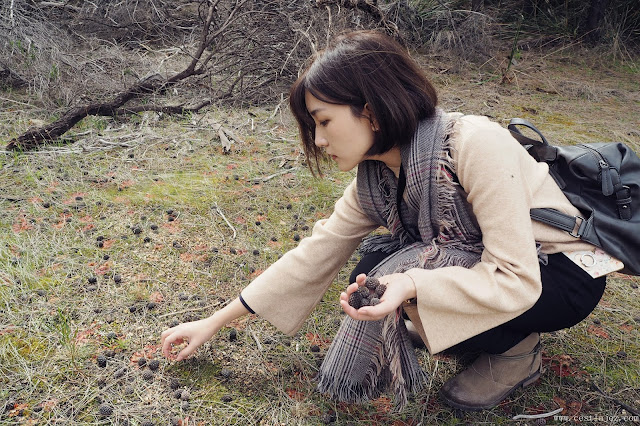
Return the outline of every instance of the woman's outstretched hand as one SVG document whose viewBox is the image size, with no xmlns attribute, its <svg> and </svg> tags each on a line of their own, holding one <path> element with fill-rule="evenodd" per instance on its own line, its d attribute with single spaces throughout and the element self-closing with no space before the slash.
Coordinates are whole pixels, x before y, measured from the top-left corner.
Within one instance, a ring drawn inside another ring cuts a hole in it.
<svg viewBox="0 0 640 426">
<path fill-rule="evenodd" d="M 366 274 L 361 274 L 356 277 L 356 282 L 351 284 L 347 287 L 346 291 L 341 293 L 340 298 L 340 303 L 343 310 L 351 317 L 357 320 L 379 320 L 394 312 L 405 300 L 416 297 L 416 289 L 413 281 L 407 274 L 397 273 L 378 277 L 378 280 L 387 287 L 380 299 L 380 303 L 374 306 L 366 306 L 356 309 L 348 304 L 349 297 L 353 292 L 357 291 L 359 287 L 364 285 L 366 278 Z"/>
<path fill-rule="evenodd" d="M 181 324 L 164 331 L 161 335 L 162 353 L 166 358 L 178 361 L 185 359 L 192 355 L 196 349 L 214 336 L 218 332 L 221 327 L 216 325 L 212 317 L 200 320 Z M 173 350 L 174 346 L 181 345 L 186 342 L 188 344 L 176 355 Z"/>
<path fill-rule="evenodd" d="M 161 335 L 161 339 L 162 353 L 166 358 L 178 361 L 184 360 L 193 354 L 197 348 L 213 337 L 221 328 L 230 322 L 248 313 L 248 311 L 241 302 L 239 298 L 235 298 L 231 303 L 207 318 L 196 321 L 180 324 L 164 331 Z M 182 348 L 176 356 L 174 347 L 182 344 L 187 343 L 186 347 Z"/>
</svg>

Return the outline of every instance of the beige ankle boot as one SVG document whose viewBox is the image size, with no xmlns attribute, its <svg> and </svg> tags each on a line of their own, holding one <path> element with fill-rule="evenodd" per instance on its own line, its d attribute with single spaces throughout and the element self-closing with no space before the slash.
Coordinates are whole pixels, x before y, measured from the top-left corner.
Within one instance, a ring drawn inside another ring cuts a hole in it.
<svg viewBox="0 0 640 426">
<path fill-rule="evenodd" d="M 519 343 L 502 354 L 481 354 L 477 360 L 473 362 L 471 366 L 446 382 L 441 389 L 440 393 L 445 402 L 452 407 L 464 410 L 480 410 L 494 407 L 507 397 L 520 386 L 525 387 L 533 383 L 540 377 L 541 365 L 541 357 L 540 338 L 538 333 L 532 333 Z"/>
</svg>

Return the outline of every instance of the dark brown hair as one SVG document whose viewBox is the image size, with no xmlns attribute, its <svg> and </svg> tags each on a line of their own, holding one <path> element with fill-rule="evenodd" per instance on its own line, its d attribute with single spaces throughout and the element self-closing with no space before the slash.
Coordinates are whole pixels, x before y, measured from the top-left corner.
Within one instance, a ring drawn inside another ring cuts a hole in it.
<svg viewBox="0 0 640 426">
<path fill-rule="evenodd" d="M 305 94 L 308 90 L 313 96 L 325 102 L 350 106 L 354 116 L 360 116 L 366 103 L 379 125 L 373 145 L 367 154 L 374 155 L 386 152 L 392 148 L 410 143 L 419 121 L 434 115 L 437 102 L 436 91 L 416 62 L 400 44 L 384 34 L 373 31 L 355 31 L 336 37 L 326 48 L 311 59 L 311 63 L 292 86 L 289 100 L 291 110 L 297 121 L 306 158 L 311 171 L 321 173 L 320 162 L 323 158 L 323 153 L 315 144 L 315 124 L 306 107 Z"/>
</svg>

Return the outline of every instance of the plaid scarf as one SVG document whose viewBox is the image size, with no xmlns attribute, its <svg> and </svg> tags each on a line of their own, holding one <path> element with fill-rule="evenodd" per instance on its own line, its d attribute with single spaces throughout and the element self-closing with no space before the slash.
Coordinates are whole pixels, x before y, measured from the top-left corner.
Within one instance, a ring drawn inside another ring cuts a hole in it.
<svg viewBox="0 0 640 426">
<path fill-rule="evenodd" d="M 428 269 L 455 265 L 470 268 L 478 262 L 482 251 L 481 234 L 465 195 L 454 177 L 455 168 L 449 153 L 450 147 L 448 141 L 456 116 L 446 114 L 439 109 L 434 116 L 420 122 L 411 144 L 401 149 L 402 166 L 406 171 L 406 198 L 400 207 L 404 225 L 399 215 L 396 199 L 397 185 L 395 174 L 380 161 L 364 161 L 359 165 L 357 177 L 358 195 L 361 207 L 371 219 L 388 229 L 391 233 L 369 237 L 363 241 L 360 251 L 364 253 L 381 251 L 391 254 L 368 274 L 377 277 L 418 267 Z M 426 375 L 419 366 L 399 310 L 379 321 L 358 321 L 346 316 L 328 351 L 318 374 L 318 390 L 338 400 L 349 402 L 361 402 L 375 398 L 391 386 L 397 409 L 406 405 L 408 394 L 418 392 L 426 381 Z"/>
</svg>

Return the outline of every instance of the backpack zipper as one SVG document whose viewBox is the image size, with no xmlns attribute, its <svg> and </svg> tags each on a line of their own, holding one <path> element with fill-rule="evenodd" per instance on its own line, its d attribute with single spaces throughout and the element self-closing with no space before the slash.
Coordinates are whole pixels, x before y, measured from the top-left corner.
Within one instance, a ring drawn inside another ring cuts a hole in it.
<svg viewBox="0 0 640 426">
<path fill-rule="evenodd" d="M 596 159 L 598 163 L 598 167 L 600 171 L 602 192 L 606 196 L 611 196 L 614 192 L 613 184 L 610 172 L 610 167 L 608 163 L 604 157 L 600 152 L 593 148 L 585 144 L 580 144 L 581 147 L 585 148 L 593 154 Z"/>
</svg>

